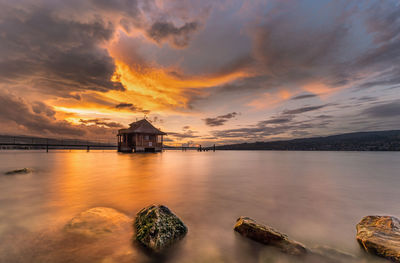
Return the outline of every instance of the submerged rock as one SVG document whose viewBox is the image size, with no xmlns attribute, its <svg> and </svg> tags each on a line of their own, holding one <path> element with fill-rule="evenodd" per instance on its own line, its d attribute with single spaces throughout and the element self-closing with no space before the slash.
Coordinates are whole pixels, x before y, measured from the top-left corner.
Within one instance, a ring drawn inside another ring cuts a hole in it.
<svg viewBox="0 0 400 263">
<path fill-rule="evenodd" d="M 359 243 L 363 249 L 372 254 L 380 256 L 393 261 L 400 262 L 400 220 L 394 217 L 390 216 L 365 216 L 357 225 L 357 234 L 356 238 Z"/>
<path fill-rule="evenodd" d="M 136 239 L 139 243 L 153 252 L 157 253 L 168 247 L 169 247 L 185 236 L 188 230 L 182 221 L 165 206 L 161 205 L 152 205 L 141 210 L 137 215 L 134 224 Z"/>
<path fill-rule="evenodd" d="M 242 235 L 256 241 L 266 245 L 273 246 L 279 249 L 283 252 L 292 255 L 304 255 L 308 253 L 308 251 L 305 246 L 300 243 L 293 240 L 289 239 L 287 235 L 283 234 L 272 228 L 268 226 L 262 225 L 258 223 L 252 219 L 247 217 L 241 217 L 237 219 L 237 221 L 234 230 L 238 232 Z"/>
<path fill-rule="evenodd" d="M 18 169 L 6 172 L 5 175 L 23 174 L 31 173 L 32 171 L 31 169 L 27 168 L 21 168 L 23 169 Z"/>
<path fill-rule="evenodd" d="M 131 220 L 128 216 L 115 210 L 115 209 L 104 207 L 95 207 L 83 212 L 82 212 L 70 220 L 66 225 L 64 229 L 69 233 L 78 234 L 83 235 L 87 237 L 98 237 L 121 231 L 125 229 L 129 229 L 129 227 Z"/>
</svg>

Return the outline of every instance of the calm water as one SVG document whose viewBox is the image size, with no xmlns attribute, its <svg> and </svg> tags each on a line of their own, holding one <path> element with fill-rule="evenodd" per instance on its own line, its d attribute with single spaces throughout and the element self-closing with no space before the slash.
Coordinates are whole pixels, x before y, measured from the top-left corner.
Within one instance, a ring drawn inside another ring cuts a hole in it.
<svg viewBox="0 0 400 263">
<path fill-rule="evenodd" d="M 355 225 L 363 216 L 373 214 L 386 214 L 400 216 L 400 153 L 387 152 L 294 152 L 264 151 L 188 152 L 172 151 L 159 154 L 119 154 L 113 151 L 60 151 L 56 152 L 0 151 L 0 262 L 214 262 L 294 262 L 294 260 L 277 255 L 265 248 L 236 234 L 232 229 L 237 217 L 245 215 L 272 226 L 310 247 L 317 245 L 326 245 L 359 255 L 360 250 L 355 240 Z M 133 217 L 142 208 L 153 203 L 167 204 L 189 227 L 189 234 L 162 259 L 153 259 L 131 244 L 131 232 L 111 242 L 104 241 L 92 242 L 65 239 L 61 230 L 66 222 L 76 214 L 89 208 L 100 206 L 112 207 Z M 28 167 L 35 169 L 32 174 L 8 176 L 3 175 L 7 170 Z M 369 257 L 367 261 L 376 262 Z"/>
</svg>

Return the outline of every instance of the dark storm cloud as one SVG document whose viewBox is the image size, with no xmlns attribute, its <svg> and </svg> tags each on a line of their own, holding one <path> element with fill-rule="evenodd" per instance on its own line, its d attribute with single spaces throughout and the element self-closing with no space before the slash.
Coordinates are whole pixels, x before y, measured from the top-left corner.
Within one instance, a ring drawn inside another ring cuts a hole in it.
<svg viewBox="0 0 400 263">
<path fill-rule="evenodd" d="M 298 100 L 310 98 L 317 97 L 319 97 L 315 94 L 302 94 L 304 95 L 299 95 L 292 98 L 290 99 L 293 100 Z"/>
<path fill-rule="evenodd" d="M 31 108 L 23 99 L 7 93 L 0 92 L 0 120 L 3 125 L 12 124 L 16 124 L 20 129 L 30 133 L 34 133 L 58 135 L 81 136 L 85 135 L 85 131 L 79 127 L 74 126 L 65 121 L 58 121 L 54 119 L 52 109 L 45 105 L 40 103 L 34 103 Z"/>
<path fill-rule="evenodd" d="M 312 111 L 318 110 L 323 108 L 329 105 L 326 104 L 325 105 L 313 106 L 311 106 L 303 107 L 291 110 L 286 110 L 282 113 L 286 115 L 299 114 Z"/>
<path fill-rule="evenodd" d="M 118 82 L 110 81 L 115 69 L 114 61 L 105 50 L 101 48 L 100 44 L 111 39 L 115 29 L 111 23 L 98 18 L 83 22 L 70 20 L 57 15 L 54 11 L 45 7 L 33 7 L 29 6 L 21 10 L 16 7 L 3 6 L 0 12 L 2 18 L 0 22 L 0 51 L 2 55 L 0 59 L 0 81 L 4 83 L 15 83 L 21 81 L 28 81 L 36 88 L 46 93 L 55 93 L 60 96 L 70 96 L 71 92 L 90 90 L 104 91 L 113 90 L 124 90 L 123 86 Z"/>
<path fill-rule="evenodd" d="M 400 117 L 400 99 L 396 101 L 391 102 L 384 104 L 382 104 L 370 107 L 363 111 L 363 114 L 365 114 L 371 117 L 382 118 L 396 117 Z"/>
<path fill-rule="evenodd" d="M 124 108 L 130 108 L 134 105 L 131 103 L 121 103 L 115 106 L 117 109 Z"/>
<path fill-rule="evenodd" d="M 88 120 L 80 119 L 80 121 L 81 123 L 87 125 L 94 125 L 103 126 L 109 128 L 122 128 L 123 126 L 122 124 L 115 122 L 109 121 L 109 119 L 105 118 L 100 118 L 102 119 L 96 118 L 94 119 L 86 119 Z"/>
<path fill-rule="evenodd" d="M 153 39 L 157 42 L 160 42 L 167 39 L 171 39 L 173 44 L 178 47 L 186 47 L 189 42 L 191 34 L 197 30 L 199 26 L 197 22 L 190 22 L 186 23 L 180 27 L 176 27 L 173 23 L 169 22 L 155 22 L 147 32 L 148 36 Z"/>
<path fill-rule="evenodd" d="M 225 124 L 228 120 L 233 118 L 239 114 L 235 112 L 234 112 L 218 116 L 214 118 L 208 118 L 204 119 L 206 125 L 209 126 L 213 127 L 217 126 L 221 126 Z"/>
<path fill-rule="evenodd" d="M 56 112 L 50 107 L 43 103 L 38 101 L 37 101 L 32 104 L 32 111 L 37 114 L 44 114 L 48 117 L 51 118 L 55 118 L 55 116 Z"/>
<path fill-rule="evenodd" d="M 150 113 L 150 110 L 145 110 L 132 104 L 133 103 L 120 103 L 115 106 L 116 109 L 127 109 L 133 112 L 140 112 L 146 114 Z"/>
</svg>

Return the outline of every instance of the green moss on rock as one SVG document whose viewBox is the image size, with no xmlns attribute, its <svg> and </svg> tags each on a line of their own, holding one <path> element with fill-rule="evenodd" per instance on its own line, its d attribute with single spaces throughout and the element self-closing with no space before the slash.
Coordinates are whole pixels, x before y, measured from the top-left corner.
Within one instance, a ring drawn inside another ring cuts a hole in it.
<svg viewBox="0 0 400 263">
<path fill-rule="evenodd" d="M 142 245 L 154 252 L 160 252 L 164 249 L 171 246 L 176 242 L 184 237 L 188 231 L 187 228 L 182 221 L 165 206 L 161 205 L 152 205 L 143 209 L 138 213 L 134 222 L 134 226 L 136 235 L 135 239 Z"/>
</svg>

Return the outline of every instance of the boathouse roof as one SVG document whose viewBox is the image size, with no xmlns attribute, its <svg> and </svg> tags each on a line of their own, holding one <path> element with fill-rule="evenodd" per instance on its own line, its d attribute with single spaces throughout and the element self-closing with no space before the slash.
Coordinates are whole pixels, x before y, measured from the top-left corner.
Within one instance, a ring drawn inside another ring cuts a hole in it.
<svg viewBox="0 0 400 263">
<path fill-rule="evenodd" d="M 127 133 L 142 133 L 149 134 L 162 135 L 166 135 L 166 133 L 165 133 L 160 130 L 156 128 L 146 119 L 144 119 L 131 123 L 129 128 L 127 129 L 121 129 L 117 132 L 120 134 Z"/>
</svg>

